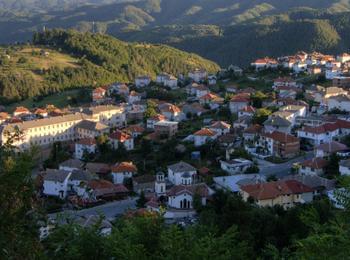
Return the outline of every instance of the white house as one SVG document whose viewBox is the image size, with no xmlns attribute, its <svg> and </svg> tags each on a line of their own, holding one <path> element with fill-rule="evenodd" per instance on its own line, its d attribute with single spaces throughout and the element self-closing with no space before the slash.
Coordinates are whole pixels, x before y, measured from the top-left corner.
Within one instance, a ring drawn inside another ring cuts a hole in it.
<svg viewBox="0 0 350 260">
<path fill-rule="evenodd" d="M 350 100 L 349 96 L 345 95 L 341 95 L 337 96 L 333 96 L 327 99 L 328 106 L 328 110 L 338 109 L 342 111 L 350 112 Z"/>
<path fill-rule="evenodd" d="M 278 63 L 277 60 L 266 57 L 267 58 L 259 59 L 257 60 L 252 63 L 251 62 L 251 66 L 255 67 L 255 68 L 257 71 L 266 69 L 270 68 L 272 69 L 276 69 L 278 67 Z"/>
<path fill-rule="evenodd" d="M 69 179 L 72 173 L 71 171 L 60 170 L 54 169 L 47 169 L 43 181 L 43 194 L 47 195 L 48 196 L 53 196 L 58 197 L 62 199 L 66 198 L 67 194 L 68 184 Z"/>
<path fill-rule="evenodd" d="M 337 56 L 337 61 L 339 61 L 341 63 L 345 63 L 349 61 L 350 61 L 350 55 L 346 53 L 344 53 Z"/>
<path fill-rule="evenodd" d="M 131 162 L 121 162 L 112 167 L 111 170 L 114 184 L 123 184 L 126 179 L 130 179 L 131 178 L 137 173 L 137 169 L 135 165 Z"/>
<path fill-rule="evenodd" d="M 196 147 L 201 146 L 205 144 L 209 141 L 217 139 L 218 133 L 207 128 L 204 128 L 194 133 L 194 144 Z"/>
<path fill-rule="evenodd" d="M 305 72 L 307 70 L 307 66 L 308 66 L 306 63 L 302 62 L 298 62 L 294 63 L 292 68 L 294 72 L 298 74 L 299 73 Z"/>
<path fill-rule="evenodd" d="M 165 103 L 158 106 L 161 114 L 166 117 L 167 120 L 172 121 L 176 121 L 178 122 L 182 120 L 183 116 L 181 109 L 177 106 L 169 103 Z"/>
<path fill-rule="evenodd" d="M 191 176 L 192 180 L 197 173 L 197 172 L 196 168 L 189 164 L 181 161 L 181 162 L 168 166 L 168 177 L 169 181 L 175 185 L 181 185 L 182 183 L 182 175 L 186 173 L 187 173 Z"/>
<path fill-rule="evenodd" d="M 217 121 L 210 125 L 208 128 L 219 135 L 224 135 L 229 133 L 231 128 L 231 125 L 223 121 Z"/>
<path fill-rule="evenodd" d="M 131 91 L 128 96 L 128 102 L 129 104 L 133 104 L 141 101 L 142 97 L 142 95 L 141 94 L 136 92 L 137 91 Z"/>
<path fill-rule="evenodd" d="M 341 175 L 343 175 L 350 176 L 350 159 L 346 160 L 343 160 L 339 162 L 339 171 Z"/>
<path fill-rule="evenodd" d="M 315 158 L 308 160 L 304 161 L 300 163 L 299 174 L 304 175 L 317 175 L 319 176 L 323 174 L 324 172 L 324 168 L 328 165 L 328 161 L 322 158 L 318 157 L 319 158 Z"/>
<path fill-rule="evenodd" d="M 134 149 L 134 138 L 130 135 L 122 131 L 118 130 L 117 130 L 109 135 L 109 140 L 111 144 L 113 149 L 118 149 L 119 144 L 123 144 L 126 149 L 127 150 L 129 151 Z"/>
<path fill-rule="evenodd" d="M 330 80 L 334 79 L 334 78 L 342 75 L 342 70 L 340 68 L 336 67 L 331 67 L 333 68 L 326 69 L 326 71 L 325 75 L 326 79 Z"/>
<path fill-rule="evenodd" d="M 149 76 L 138 76 L 140 77 L 136 77 L 135 82 L 136 87 L 144 87 L 148 86 L 151 82 L 151 77 Z"/>
<path fill-rule="evenodd" d="M 334 141 L 330 142 L 321 144 L 316 147 L 316 157 L 322 157 L 320 158 L 327 157 L 334 153 L 345 151 L 349 149 L 345 144 L 340 143 L 336 141 Z"/>
<path fill-rule="evenodd" d="M 147 129 L 154 129 L 154 125 L 159 122 L 167 120 L 166 119 L 166 117 L 164 115 L 158 114 L 154 116 L 147 119 Z"/>
<path fill-rule="evenodd" d="M 230 174 L 240 174 L 245 172 L 249 167 L 253 166 L 253 162 L 252 161 L 240 158 L 235 159 L 226 161 L 220 161 L 221 169 Z"/>
<path fill-rule="evenodd" d="M 170 75 L 166 73 L 162 73 L 158 75 L 157 74 L 156 81 L 159 84 L 165 85 L 164 86 L 172 88 L 172 89 L 177 88 L 178 84 L 178 79 L 172 75 Z"/>
<path fill-rule="evenodd" d="M 214 192 L 213 190 L 209 188 L 206 184 L 202 183 L 201 184 L 193 185 L 178 185 L 174 186 L 167 192 L 168 200 L 168 207 L 174 209 L 189 210 L 193 210 L 194 204 L 193 206 L 194 195 L 198 195 L 201 200 L 201 203 L 204 207 L 206 204 L 208 199 Z"/>
<path fill-rule="evenodd" d="M 95 154 L 96 152 L 97 147 L 96 140 L 93 138 L 86 138 L 80 140 L 75 143 L 75 158 L 80 160 L 83 159 L 84 155 L 84 153 L 91 154 Z"/>
<path fill-rule="evenodd" d="M 188 74 L 188 77 L 192 79 L 194 81 L 198 83 L 205 80 L 207 77 L 207 71 L 203 69 L 196 69 L 192 71 L 191 70 Z"/>
<path fill-rule="evenodd" d="M 256 111 L 254 107 L 250 106 L 247 106 L 243 108 L 238 111 L 238 117 L 249 116 L 253 117 Z"/>
<path fill-rule="evenodd" d="M 208 84 L 211 85 L 216 85 L 217 81 L 217 77 L 214 75 L 209 75 L 208 78 Z"/>
<path fill-rule="evenodd" d="M 325 143 L 330 143 L 333 139 L 339 135 L 339 128 L 337 124 L 333 123 L 327 123 L 320 126 L 314 127 L 305 126 L 300 130 L 296 131 L 299 138 L 305 139 L 309 141 L 313 144 L 317 145 Z"/>
<path fill-rule="evenodd" d="M 229 108 L 231 112 L 232 113 L 236 113 L 249 105 L 250 100 L 248 95 L 240 95 L 240 94 L 235 96 L 230 100 L 229 104 Z"/>
</svg>

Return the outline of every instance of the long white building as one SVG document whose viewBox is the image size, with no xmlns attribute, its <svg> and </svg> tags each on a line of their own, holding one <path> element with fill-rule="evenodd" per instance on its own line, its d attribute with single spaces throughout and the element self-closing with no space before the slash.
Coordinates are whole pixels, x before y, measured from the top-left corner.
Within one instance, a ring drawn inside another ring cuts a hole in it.
<svg viewBox="0 0 350 260">
<path fill-rule="evenodd" d="M 82 111 L 60 116 L 51 117 L 40 119 L 25 121 L 18 123 L 12 123 L 6 124 L 1 127 L 1 143 L 5 143 L 12 134 L 18 129 L 21 133 L 21 138 L 14 140 L 13 145 L 22 150 L 30 147 L 31 145 L 46 146 L 58 141 L 66 141 L 78 139 L 77 125 L 84 120 L 87 121 L 98 122 L 110 127 L 119 127 L 125 125 L 126 119 L 125 113 L 123 108 L 115 106 L 98 106 L 96 107 L 92 107 Z"/>
</svg>

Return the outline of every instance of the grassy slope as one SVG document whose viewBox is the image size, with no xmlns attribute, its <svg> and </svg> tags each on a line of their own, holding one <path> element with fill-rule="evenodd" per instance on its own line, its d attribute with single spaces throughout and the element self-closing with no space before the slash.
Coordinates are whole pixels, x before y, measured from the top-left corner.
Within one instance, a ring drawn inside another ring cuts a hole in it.
<svg viewBox="0 0 350 260">
<path fill-rule="evenodd" d="M 4 54 L 8 53 L 10 57 L 8 64 L 0 66 L 0 73 L 5 73 L 9 70 L 15 69 L 18 73 L 27 73 L 40 82 L 44 81 L 42 75 L 40 75 L 39 71 L 48 69 L 52 67 L 58 67 L 59 69 L 70 68 L 79 68 L 78 60 L 70 55 L 64 54 L 50 48 L 41 48 L 37 46 L 27 46 L 16 46 L 15 50 L 4 48 L 0 49 L 0 53 Z M 47 56 L 41 55 L 39 51 L 47 52 L 50 54 Z M 23 63 L 19 62 L 23 58 L 27 60 Z"/>
</svg>

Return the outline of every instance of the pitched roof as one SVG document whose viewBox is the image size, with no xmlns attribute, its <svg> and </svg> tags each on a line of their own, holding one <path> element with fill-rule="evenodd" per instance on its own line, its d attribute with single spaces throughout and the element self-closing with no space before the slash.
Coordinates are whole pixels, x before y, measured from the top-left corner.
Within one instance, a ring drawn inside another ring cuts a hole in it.
<svg viewBox="0 0 350 260">
<path fill-rule="evenodd" d="M 338 124 L 334 123 L 327 123 L 316 127 L 312 127 L 306 126 L 302 129 L 302 131 L 317 134 L 321 134 L 335 131 L 340 128 L 339 127 Z"/>
<path fill-rule="evenodd" d="M 181 109 L 178 107 L 172 104 L 166 103 L 161 105 L 160 104 L 159 109 L 162 113 L 163 112 L 178 113 L 181 112 Z"/>
<path fill-rule="evenodd" d="M 260 133 L 263 128 L 264 127 L 258 124 L 253 124 L 255 125 L 252 125 L 243 131 L 245 133 L 249 134 L 253 134 Z"/>
<path fill-rule="evenodd" d="M 70 168 L 81 169 L 84 163 L 81 161 L 77 159 L 69 159 L 59 164 L 60 167 L 66 167 Z"/>
<path fill-rule="evenodd" d="M 40 114 L 38 115 L 43 114 L 47 114 L 48 113 L 46 109 L 41 109 L 39 108 L 34 111 L 35 114 Z"/>
<path fill-rule="evenodd" d="M 321 169 L 327 166 L 328 165 L 328 161 L 322 158 L 319 157 L 304 161 L 301 164 L 301 166 L 308 167 L 316 169 Z"/>
<path fill-rule="evenodd" d="M 166 118 L 165 116 L 161 114 L 157 114 L 157 115 L 150 117 L 149 120 L 159 121 L 163 121 L 167 119 Z"/>
<path fill-rule="evenodd" d="M 242 94 L 238 94 L 232 97 L 230 101 L 231 102 L 237 102 L 241 103 L 241 102 L 243 103 L 244 102 L 248 103 L 250 101 L 250 97 L 248 93 L 248 95 L 241 93 Z"/>
<path fill-rule="evenodd" d="M 95 122 L 88 120 L 84 120 L 80 122 L 75 126 L 78 128 L 84 129 L 92 131 L 101 131 L 109 129 L 109 126 L 108 126 L 104 124 L 99 122 Z"/>
<path fill-rule="evenodd" d="M 9 118 L 9 114 L 5 112 L 0 112 L 0 119 L 3 120 L 8 119 Z"/>
<path fill-rule="evenodd" d="M 141 183 L 148 183 L 155 182 L 156 178 L 154 175 L 146 174 L 141 176 L 135 177 L 133 177 L 133 181 L 140 184 Z"/>
<path fill-rule="evenodd" d="M 201 184 L 193 185 L 177 185 L 172 187 L 167 193 L 168 196 L 177 196 L 182 194 L 187 193 L 192 195 L 197 194 L 201 197 L 206 197 L 210 196 L 210 192 L 209 188 L 206 184 L 202 183 Z"/>
<path fill-rule="evenodd" d="M 72 173 L 72 174 L 70 178 L 71 180 L 84 181 L 89 181 L 93 179 L 94 179 L 94 178 L 91 173 L 87 172 L 88 171 L 78 170 L 74 170 Z"/>
<path fill-rule="evenodd" d="M 308 186 L 315 189 L 320 189 L 318 188 L 323 187 L 327 190 L 332 190 L 334 189 L 336 184 L 336 180 L 331 180 L 315 175 L 301 175 L 298 174 L 294 175 L 289 175 L 283 178 L 283 180 L 295 180 L 300 182 L 307 186 Z"/>
<path fill-rule="evenodd" d="M 26 108 L 22 106 L 18 107 L 17 106 L 14 112 L 15 113 L 29 113 L 30 111 Z"/>
<path fill-rule="evenodd" d="M 283 195 L 298 194 L 313 192 L 313 190 L 311 187 L 307 186 L 300 182 L 295 180 L 289 180 L 285 181 L 281 180 L 282 181 L 271 182 L 258 184 L 246 185 L 239 187 L 244 191 L 248 193 L 253 198 L 258 200 L 262 200 L 273 199 Z"/>
<path fill-rule="evenodd" d="M 93 138 L 83 138 L 85 139 L 81 139 L 76 142 L 76 144 L 84 145 L 89 146 L 96 145 L 96 140 Z"/>
<path fill-rule="evenodd" d="M 218 121 L 214 122 L 212 125 L 211 124 L 209 128 L 220 129 L 230 129 L 231 127 L 231 125 L 223 121 Z"/>
<path fill-rule="evenodd" d="M 144 128 L 139 125 L 135 124 L 137 125 L 129 125 L 127 128 L 123 129 L 127 132 L 132 133 L 142 133 L 146 130 Z"/>
<path fill-rule="evenodd" d="M 172 170 L 174 172 L 185 172 L 196 171 L 196 168 L 189 164 L 185 162 L 181 161 L 182 162 L 179 162 L 175 164 L 168 166 L 168 169 Z"/>
<path fill-rule="evenodd" d="M 272 140 L 277 141 L 281 143 L 292 143 L 301 141 L 296 137 L 289 134 L 276 131 L 275 131 L 271 133 L 264 133 L 263 136 L 269 138 L 274 139 Z"/>
<path fill-rule="evenodd" d="M 270 118 L 266 120 L 263 124 L 265 125 L 276 126 L 289 127 L 291 124 L 291 122 L 284 118 L 279 116 L 271 116 Z"/>
<path fill-rule="evenodd" d="M 92 180 L 88 182 L 88 186 L 93 190 L 96 196 L 100 196 L 112 194 L 122 193 L 126 193 L 129 191 L 124 185 L 120 184 L 114 184 L 106 180 Z"/>
<path fill-rule="evenodd" d="M 348 148 L 346 145 L 336 141 L 332 141 L 329 143 L 325 143 L 318 145 L 316 149 L 318 150 L 322 150 L 322 151 L 330 153 L 342 151 L 347 150 Z"/>
<path fill-rule="evenodd" d="M 60 182 L 64 182 L 68 176 L 69 176 L 71 172 L 69 171 L 54 169 L 46 169 L 45 173 L 44 174 L 44 181 L 51 181 Z"/>
<path fill-rule="evenodd" d="M 216 134 L 216 132 L 206 128 L 204 128 L 194 133 L 195 136 L 215 136 Z"/>
<path fill-rule="evenodd" d="M 92 91 L 95 93 L 101 94 L 104 94 L 106 91 L 104 88 L 100 87 L 97 88 Z"/>
<path fill-rule="evenodd" d="M 132 136 L 122 131 L 118 130 L 115 131 L 109 135 L 109 138 L 117 140 L 121 142 L 123 142 L 127 140 L 132 139 Z"/>
<path fill-rule="evenodd" d="M 116 173 L 123 172 L 131 172 L 136 173 L 137 171 L 137 167 L 131 162 L 122 162 L 118 164 L 115 164 L 117 165 L 111 167 L 112 171 L 112 172 Z"/>
<path fill-rule="evenodd" d="M 251 106 L 246 106 L 238 111 L 240 111 L 240 112 L 255 113 L 255 108 Z"/>
</svg>

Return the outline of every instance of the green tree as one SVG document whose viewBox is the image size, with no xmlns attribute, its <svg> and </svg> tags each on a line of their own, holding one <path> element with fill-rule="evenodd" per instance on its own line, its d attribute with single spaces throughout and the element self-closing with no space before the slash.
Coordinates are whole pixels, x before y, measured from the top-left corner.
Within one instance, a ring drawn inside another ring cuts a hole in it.
<svg viewBox="0 0 350 260">
<path fill-rule="evenodd" d="M 271 115 L 272 111 L 266 108 L 261 108 L 257 110 L 253 117 L 253 123 L 256 124 L 263 124 L 263 122 L 267 120 L 269 115 Z"/>
<path fill-rule="evenodd" d="M 142 191 L 136 203 L 136 206 L 139 208 L 144 208 L 146 203 L 147 203 L 147 200 L 143 191 Z"/>
<path fill-rule="evenodd" d="M 34 186 L 31 177 L 31 172 L 34 162 L 33 157 L 37 151 L 32 151 L 16 153 L 12 144 L 14 140 L 19 138 L 22 133 L 16 132 L 15 135 L 9 137 L 8 141 L 0 147 L 0 187 L 1 191 L 0 196 L 0 228 L 1 232 L 0 239 L 0 259 L 36 259 L 41 257 L 42 253 L 42 248 L 38 240 L 38 231 L 37 222 L 42 218 L 39 209 L 39 205 L 34 195 Z"/>
</svg>

